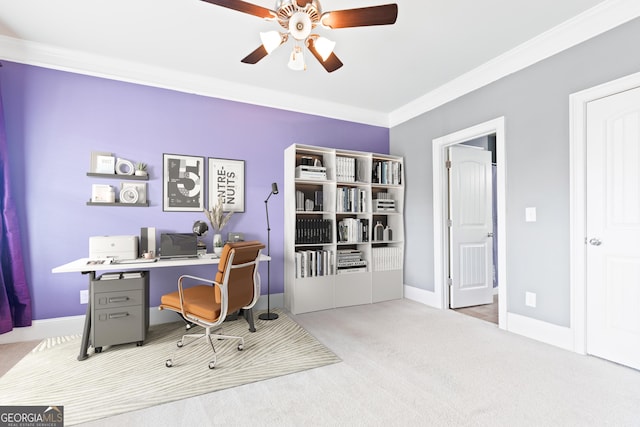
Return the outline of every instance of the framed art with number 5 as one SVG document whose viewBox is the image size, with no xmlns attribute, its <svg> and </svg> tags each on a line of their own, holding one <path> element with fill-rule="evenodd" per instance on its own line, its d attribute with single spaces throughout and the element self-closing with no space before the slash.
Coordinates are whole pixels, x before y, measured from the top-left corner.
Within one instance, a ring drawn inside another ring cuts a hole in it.
<svg viewBox="0 0 640 427">
<path fill-rule="evenodd" d="M 214 206 L 217 202 L 218 198 L 222 198 L 223 204 L 223 211 L 227 212 L 231 211 L 238 212 L 245 212 L 245 197 L 244 193 L 245 187 L 245 164 L 244 160 L 236 160 L 213 158 L 209 158 L 208 168 L 209 178 L 209 206 Z"/>
<path fill-rule="evenodd" d="M 204 157 L 169 154 L 163 154 L 163 211 L 202 211 L 204 208 Z"/>
</svg>

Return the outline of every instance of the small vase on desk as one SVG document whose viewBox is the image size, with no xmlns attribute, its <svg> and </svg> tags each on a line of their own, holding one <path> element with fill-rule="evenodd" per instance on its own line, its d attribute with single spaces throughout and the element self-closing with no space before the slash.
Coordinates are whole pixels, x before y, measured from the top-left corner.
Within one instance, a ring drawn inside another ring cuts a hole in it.
<svg viewBox="0 0 640 427">
<path fill-rule="evenodd" d="M 213 237 L 213 250 L 216 255 L 219 256 L 221 255 L 223 248 L 222 236 L 218 233 L 215 233 Z"/>
</svg>

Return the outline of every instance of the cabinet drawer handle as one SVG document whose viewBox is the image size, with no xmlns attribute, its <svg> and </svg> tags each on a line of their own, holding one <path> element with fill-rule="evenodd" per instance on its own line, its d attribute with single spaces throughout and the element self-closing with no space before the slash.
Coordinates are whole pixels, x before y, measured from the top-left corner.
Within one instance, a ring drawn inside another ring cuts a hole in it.
<svg viewBox="0 0 640 427">
<path fill-rule="evenodd" d="M 129 316 L 129 313 L 127 312 L 123 312 L 119 313 L 113 313 L 109 314 L 109 319 L 115 319 Z"/>
<path fill-rule="evenodd" d="M 109 299 L 109 303 L 116 303 L 125 302 L 129 300 L 129 297 L 123 296 L 125 297 L 110 297 Z"/>
</svg>

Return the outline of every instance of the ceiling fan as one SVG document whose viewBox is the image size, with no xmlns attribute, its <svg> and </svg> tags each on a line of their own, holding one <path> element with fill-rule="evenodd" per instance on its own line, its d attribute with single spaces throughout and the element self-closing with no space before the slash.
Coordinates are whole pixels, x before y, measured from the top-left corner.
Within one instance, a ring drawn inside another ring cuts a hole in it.
<svg viewBox="0 0 640 427">
<path fill-rule="evenodd" d="M 330 29 L 394 24 L 397 18 L 398 8 L 397 4 L 391 4 L 326 12 L 323 13 L 318 0 L 276 0 L 275 11 L 270 9 L 240 0 L 201 0 L 209 3 L 252 15 L 271 21 L 277 21 L 285 31 L 269 31 L 260 33 L 262 44 L 240 61 L 249 64 L 255 64 L 287 41 L 290 37 L 294 39 L 294 47 L 288 64 L 289 68 L 296 70 L 306 70 L 306 65 L 304 61 L 303 49 L 305 46 L 329 73 L 341 68 L 343 64 L 333 52 L 335 42 L 312 32 L 318 25 Z"/>
</svg>

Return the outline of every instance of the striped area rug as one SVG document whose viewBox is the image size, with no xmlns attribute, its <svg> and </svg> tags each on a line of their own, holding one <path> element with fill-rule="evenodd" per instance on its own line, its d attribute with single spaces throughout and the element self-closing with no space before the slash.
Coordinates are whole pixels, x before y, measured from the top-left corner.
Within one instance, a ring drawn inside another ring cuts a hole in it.
<svg viewBox="0 0 640 427">
<path fill-rule="evenodd" d="M 137 347 L 135 343 L 103 348 L 102 353 L 94 354 L 91 347 L 88 360 L 77 361 L 80 345 L 80 335 L 46 339 L 0 379 L 0 405 L 29 405 L 64 406 L 65 425 L 72 425 L 181 399 L 339 362 L 339 358 L 280 310 L 273 310 L 279 314 L 279 320 L 265 321 L 258 319 L 258 312 L 254 313 L 257 331 L 251 334 L 244 319 L 224 323 L 220 333 L 245 337 L 244 350 L 240 352 L 236 349 L 238 341 L 215 341 L 217 358 L 215 369 L 209 370 L 208 364 L 212 354 L 210 346 L 203 340 L 178 349 L 176 343 L 186 331 L 182 322 L 152 326 L 143 346 Z M 165 360 L 173 358 L 173 367 L 165 368 Z M 194 326 L 190 332 L 199 333 L 202 329 Z"/>
</svg>

